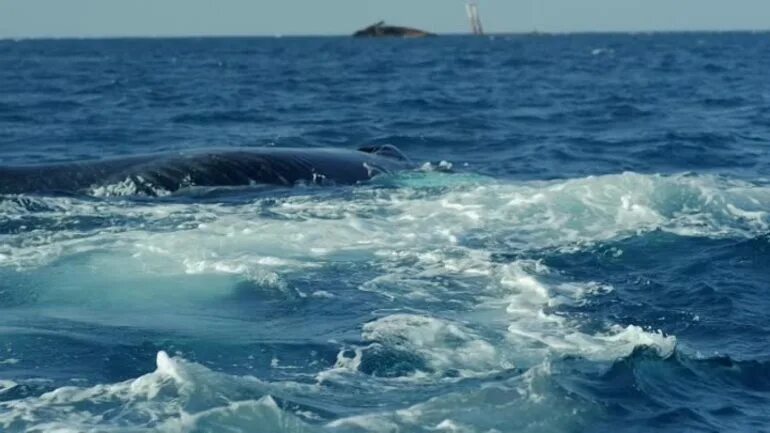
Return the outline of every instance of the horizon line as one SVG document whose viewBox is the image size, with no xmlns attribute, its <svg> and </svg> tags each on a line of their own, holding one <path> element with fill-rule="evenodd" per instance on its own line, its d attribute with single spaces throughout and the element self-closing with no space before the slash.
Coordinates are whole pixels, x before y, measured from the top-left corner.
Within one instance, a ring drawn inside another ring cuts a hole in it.
<svg viewBox="0 0 770 433">
<path fill-rule="evenodd" d="M 53 40 L 95 40 L 128 39 L 196 39 L 255 38 L 273 39 L 284 38 L 329 38 L 352 37 L 352 33 L 305 34 L 301 33 L 271 34 L 242 33 L 181 34 L 155 35 L 150 34 L 100 35 L 65 35 L 61 36 L 53 35 L 0 36 L 0 41 Z M 582 35 L 599 35 L 603 34 L 614 35 L 659 34 L 727 33 L 746 33 L 751 34 L 770 33 L 770 27 L 762 29 L 758 28 L 754 29 L 662 29 L 630 30 L 582 30 L 548 31 L 543 30 L 488 32 L 481 36 L 514 36 L 553 35 L 557 36 Z M 479 37 L 469 32 L 449 33 L 434 33 L 438 36 L 470 36 Z M 405 39 L 397 37 L 390 37 L 396 39 Z"/>
</svg>

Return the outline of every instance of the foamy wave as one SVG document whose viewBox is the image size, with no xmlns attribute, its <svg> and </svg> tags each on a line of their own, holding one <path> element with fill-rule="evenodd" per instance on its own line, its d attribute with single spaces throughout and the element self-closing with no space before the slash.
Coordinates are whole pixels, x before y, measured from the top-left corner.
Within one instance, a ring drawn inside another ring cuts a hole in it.
<svg viewBox="0 0 770 433">
<path fill-rule="evenodd" d="M 447 394 L 398 410 L 345 417 L 327 424 L 333 431 L 381 433 L 403 431 L 474 432 L 514 431 L 531 432 L 571 431 L 577 426 L 596 418 L 598 414 L 591 404 L 578 398 L 565 398 L 566 392 L 552 381 L 549 363 L 543 363 L 514 378 L 461 392 Z"/>
<path fill-rule="evenodd" d="M 18 383 L 8 380 L 0 380 L 0 395 L 16 387 Z"/>
<path fill-rule="evenodd" d="M 558 312 L 561 304 L 571 305 L 612 290 L 600 281 L 563 281 L 555 271 L 525 257 L 545 249 L 570 250 L 655 230 L 695 236 L 755 236 L 769 228 L 770 188 L 711 176 L 664 176 L 629 173 L 549 182 L 509 183 L 483 181 L 456 182 L 467 178 L 438 173 L 411 174 L 402 188 L 358 188 L 337 193 L 259 199 L 238 205 L 104 201 L 64 198 L 0 201 L 9 211 L 0 215 L 0 223 L 23 225 L 28 218 L 33 229 L 15 231 L 0 244 L 0 277 L 11 279 L 16 268 L 55 265 L 57 261 L 77 258 L 52 274 L 60 281 L 80 281 L 77 287 L 60 288 L 41 273 L 20 283 L 47 287 L 46 299 L 61 303 L 146 302 L 150 296 L 142 295 L 140 279 L 167 278 L 186 281 L 183 287 L 174 287 L 173 300 L 185 298 L 192 302 L 208 302 L 227 293 L 238 282 L 248 281 L 292 295 L 291 276 L 333 267 L 339 263 L 366 266 L 374 275 L 363 283 L 343 273 L 335 276 L 341 282 L 386 297 L 398 306 L 414 307 L 414 317 L 381 318 L 363 330 L 363 342 L 395 346 L 394 341 L 403 340 L 402 347 L 416 354 L 434 371 L 458 370 L 470 374 L 487 369 L 504 369 L 510 362 L 529 365 L 549 356 L 572 355 L 596 359 L 612 359 L 626 355 L 639 345 L 653 346 L 665 357 L 674 349 L 675 338 L 632 326 L 586 330 L 578 320 Z M 455 331 L 466 334 L 458 343 L 463 351 L 484 354 L 483 359 L 470 360 L 448 353 Z M 155 300 L 172 295 L 157 289 L 150 297 Z M 454 316 L 415 312 L 449 310 Z M 93 295 L 105 287 L 112 287 L 110 294 Z M 420 342 L 430 334 L 435 346 Z M 462 324 L 466 317 L 475 324 L 470 328 Z M 81 225 L 88 220 L 96 220 L 95 227 Z M 419 175 L 431 180 L 421 186 Z"/>
<path fill-rule="evenodd" d="M 625 328 L 616 325 L 604 330 L 591 334 L 579 331 L 579 322 L 559 314 L 556 308 L 561 304 L 577 304 L 587 297 L 608 293 L 612 288 L 591 282 L 579 284 L 544 283 L 543 279 L 550 273 L 549 269 L 538 262 L 518 261 L 500 267 L 496 273 L 503 291 L 509 294 L 488 302 L 491 307 L 503 304 L 510 319 L 508 340 L 516 349 L 520 355 L 536 360 L 544 356 L 579 356 L 594 360 L 610 361 L 630 355 L 635 348 L 643 346 L 654 348 L 662 358 L 670 356 L 675 349 L 676 339 L 672 336 L 665 336 L 659 331 L 644 330 L 632 325 Z"/>
<path fill-rule="evenodd" d="M 124 382 L 83 387 L 63 387 L 36 397 L 0 402 L 0 427 L 3 431 L 100 432 L 198 432 L 215 433 L 223 431 L 278 432 L 380 432 L 429 430 L 438 431 L 490 431 L 496 424 L 520 431 L 550 431 L 573 427 L 596 416 L 595 410 L 590 402 L 571 397 L 551 379 L 550 365 L 544 362 L 526 372 L 488 385 L 442 395 L 424 402 L 387 412 L 369 411 L 328 422 L 311 408 L 290 403 L 290 398 L 275 394 L 298 392 L 307 395 L 321 392 L 317 386 L 292 383 L 267 384 L 251 377 L 237 377 L 211 371 L 200 365 L 158 352 L 154 372 Z M 377 393 L 378 389 L 367 389 L 368 393 Z"/>
<path fill-rule="evenodd" d="M 364 325 L 362 336 L 365 341 L 377 342 L 393 349 L 402 350 L 419 356 L 427 361 L 427 367 L 435 371 L 443 372 L 449 369 L 457 369 L 462 375 L 466 376 L 513 368 L 513 363 L 492 344 L 471 330 L 459 324 L 435 318 L 411 314 L 397 314 L 382 318 Z"/>
<path fill-rule="evenodd" d="M 453 293 L 443 293 L 458 300 L 466 299 L 471 311 L 457 315 L 484 329 L 483 333 L 473 330 L 463 323 L 433 316 L 413 314 L 390 314 L 362 326 L 362 340 L 368 344 L 353 349 L 354 356 L 345 356 L 351 349 L 341 351 L 334 369 L 320 373 L 318 381 L 345 381 L 347 375 L 369 372 L 376 375 L 407 375 L 415 380 L 433 380 L 443 378 L 485 376 L 518 367 L 528 368 L 545 360 L 569 356 L 598 361 L 611 361 L 628 356 L 639 347 L 651 348 L 664 358 L 670 356 L 676 348 L 676 338 L 654 330 L 646 330 L 634 325 L 623 326 L 615 325 L 591 331 L 582 330 L 581 321 L 559 313 L 559 306 L 577 305 L 612 291 L 611 287 L 593 282 L 561 282 L 558 275 L 538 261 L 524 260 L 501 264 L 483 256 L 465 257 L 463 266 L 441 263 L 452 270 L 442 270 L 443 277 L 461 278 L 469 269 L 473 271 L 475 285 L 455 287 Z M 402 281 L 389 279 L 384 284 L 381 278 L 367 285 L 367 290 L 385 294 L 394 300 L 402 296 L 406 304 L 415 305 L 416 300 L 431 303 L 441 301 L 414 296 L 409 290 L 414 287 L 423 290 L 415 281 L 438 274 L 430 260 L 428 264 L 413 262 L 409 269 L 400 269 Z M 382 357 L 401 359 L 401 373 L 367 368 L 366 364 L 377 364 Z"/>
<path fill-rule="evenodd" d="M 113 384 L 97 385 L 89 388 L 63 387 L 36 397 L 4 402 L 0 402 L 0 428 L 17 431 L 46 431 L 69 432 L 94 431 L 129 432 L 146 431 L 180 432 L 196 431 L 215 432 L 239 426 L 248 430 L 269 432 L 280 431 L 311 431 L 299 418 L 279 408 L 269 393 L 269 387 L 256 379 L 248 377 L 235 377 L 212 372 L 204 367 L 178 358 L 171 358 L 164 352 L 158 352 L 155 371 L 135 379 Z M 227 395 L 240 395 L 242 399 L 234 401 Z M 243 399 L 244 393 L 254 397 Z"/>
<path fill-rule="evenodd" d="M 430 243 L 441 245 L 475 242 L 488 246 L 525 250 L 554 247 L 572 248 L 658 229 L 689 236 L 751 236 L 769 229 L 770 188 L 708 176 L 664 176 L 629 173 L 562 181 L 515 184 L 473 181 L 456 183 L 452 180 L 463 177 L 436 173 L 422 176 L 431 180 L 425 187 L 413 179 L 401 190 L 358 188 L 351 196 L 298 196 L 260 200 L 237 206 L 159 203 L 93 202 L 68 199 L 35 200 L 32 205 L 13 200 L 0 201 L 7 210 L 0 215 L 0 221 L 24 226 L 24 220 L 35 218 L 27 227 L 36 227 L 35 232 L 15 234 L 12 245 L 2 245 L 3 265 L 20 264 L 26 262 L 67 253 L 69 248 L 60 248 L 76 237 L 97 246 L 105 244 L 105 237 L 115 232 L 129 232 L 136 244 L 146 244 L 147 230 L 175 231 L 167 236 L 154 236 L 158 248 L 192 237 L 241 244 L 268 244 L 279 252 L 275 257 L 308 257 L 308 251 L 320 257 L 345 250 L 385 252 L 396 248 L 410 250 L 425 248 Z M 116 221 L 123 218 L 135 223 L 124 226 L 114 225 L 92 230 L 71 230 L 71 221 L 111 217 Z M 182 251 L 179 260 L 189 260 Z"/>
</svg>

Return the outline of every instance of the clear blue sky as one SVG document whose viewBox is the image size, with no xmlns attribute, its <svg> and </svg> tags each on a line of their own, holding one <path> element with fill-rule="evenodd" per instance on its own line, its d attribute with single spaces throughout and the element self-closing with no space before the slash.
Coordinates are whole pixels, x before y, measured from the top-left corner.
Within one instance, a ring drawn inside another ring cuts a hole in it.
<svg viewBox="0 0 770 433">
<path fill-rule="evenodd" d="M 69 36 L 116 36 L 215 35 L 346 34 L 382 18 L 389 23 L 414 26 L 441 33 L 467 32 L 463 0 L 140 0 L 0 0 L 0 37 Z M 487 31 L 494 32 L 517 32 L 534 30 L 562 32 L 577 31 L 600 31 L 770 29 L 770 0 L 479 0 L 481 16 Z"/>
</svg>

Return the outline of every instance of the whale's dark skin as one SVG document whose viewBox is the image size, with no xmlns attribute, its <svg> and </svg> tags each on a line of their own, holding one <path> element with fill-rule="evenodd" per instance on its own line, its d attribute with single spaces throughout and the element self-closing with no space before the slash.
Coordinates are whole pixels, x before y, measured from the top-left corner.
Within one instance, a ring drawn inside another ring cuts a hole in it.
<svg viewBox="0 0 770 433">
<path fill-rule="evenodd" d="M 222 186 L 263 185 L 290 186 L 301 184 L 334 185 L 351 185 L 370 179 L 377 174 L 394 172 L 412 167 L 411 163 L 396 147 L 385 145 L 367 147 L 355 150 L 324 148 L 248 148 L 166 153 L 101 160 L 30 166 L 0 166 L 0 194 L 37 194 L 54 193 L 87 194 L 97 188 L 128 182 L 132 184 L 137 194 L 157 195 L 159 191 L 170 192 L 193 186 L 213 187 Z"/>
</svg>

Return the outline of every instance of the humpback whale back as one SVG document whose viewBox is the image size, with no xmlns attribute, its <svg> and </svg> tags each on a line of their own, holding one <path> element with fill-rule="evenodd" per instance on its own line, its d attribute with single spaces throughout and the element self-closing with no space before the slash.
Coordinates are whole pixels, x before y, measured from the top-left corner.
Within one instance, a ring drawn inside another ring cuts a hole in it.
<svg viewBox="0 0 770 433">
<path fill-rule="evenodd" d="M 234 186 L 258 184 L 286 186 L 301 184 L 353 184 L 367 180 L 380 173 L 388 173 L 411 166 L 411 162 L 393 145 L 366 147 L 356 150 L 313 148 L 256 148 L 170 153 L 91 161 L 30 166 L 0 167 L 0 194 L 64 192 L 68 193 L 91 194 L 98 190 L 122 188 L 120 195 L 140 194 L 153 196 L 195 186 Z"/>
<path fill-rule="evenodd" d="M 391 158 L 402 161 L 407 163 L 411 163 L 408 157 L 401 152 L 398 148 L 394 146 L 389 144 L 383 145 L 377 145 L 365 146 L 358 148 L 359 151 L 376 155 Z"/>
</svg>

